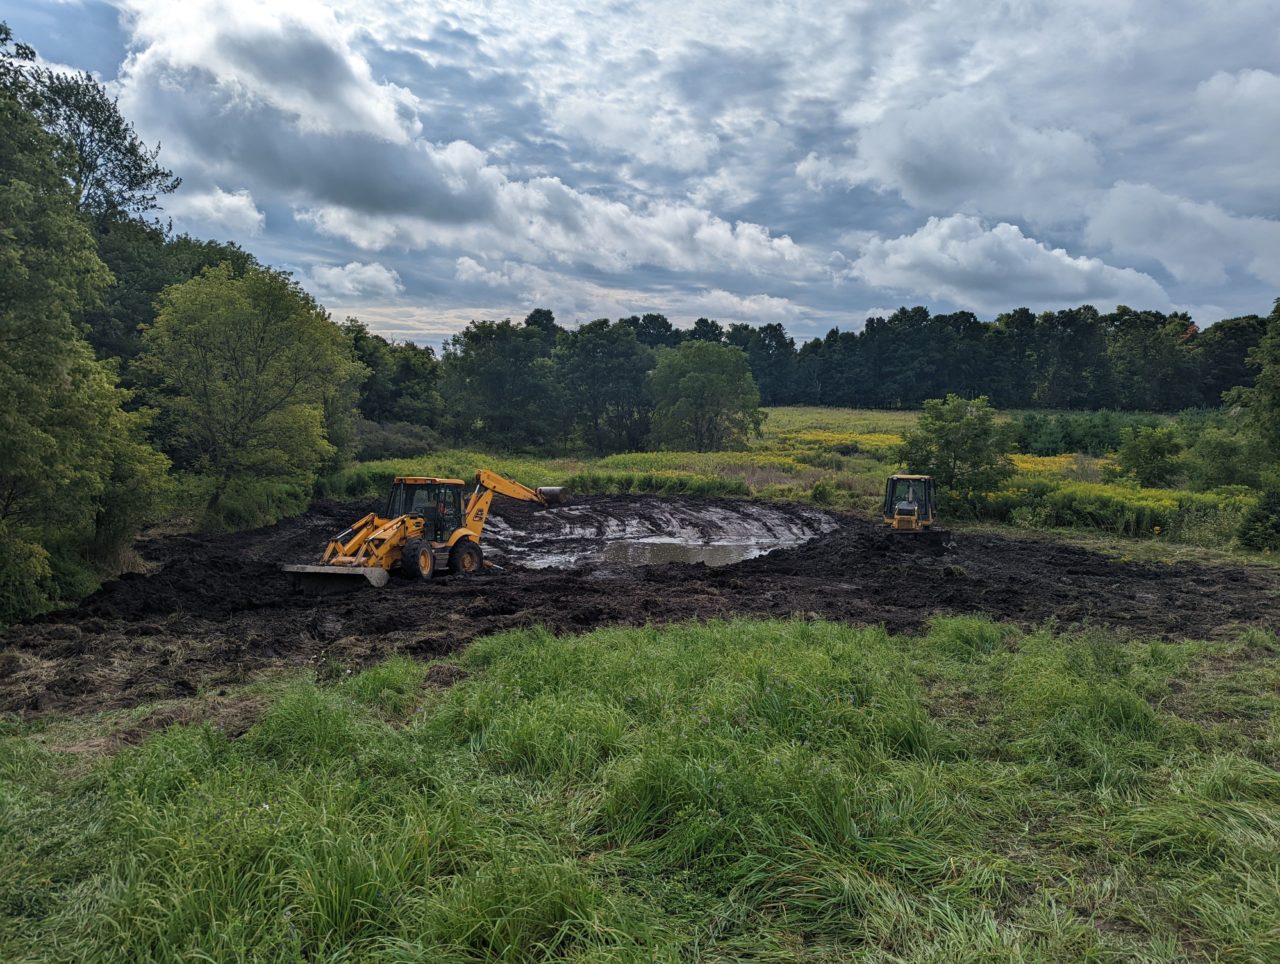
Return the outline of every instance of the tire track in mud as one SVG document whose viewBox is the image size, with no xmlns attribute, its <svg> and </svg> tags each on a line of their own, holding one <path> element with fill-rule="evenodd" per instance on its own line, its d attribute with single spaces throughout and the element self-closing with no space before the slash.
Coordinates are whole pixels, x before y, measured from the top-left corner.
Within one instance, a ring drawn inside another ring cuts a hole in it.
<svg viewBox="0 0 1280 964">
<path fill-rule="evenodd" d="M 321 598 L 293 594 L 277 564 L 312 559 L 326 539 L 369 509 L 364 505 L 321 503 L 303 516 L 254 532 L 208 538 L 177 536 L 150 540 L 139 547 L 155 571 L 122 576 L 73 608 L 0 634 L 0 710 L 28 715 L 51 711 L 86 712 L 214 691 L 283 667 L 303 666 L 324 656 L 357 667 L 397 652 L 425 658 L 453 652 L 478 635 L 540 623 L 555 632 L 580 632 L 601 626 L 734 617 L 821 618 L 860 624 L 883 623 L 891 632 L 918 631 L 935 613 L 980 613 L 1029 627 L 1054 618 L 1060 627 L 1097 624 L 1130 636 L 1222 638 L 1249 624 L 1280 631 L 1280 574 L 1263 567 L 1224 568 L 1191 564 L 1155 565 L 1121 561 L 1083 548 L 1036 538 L 960 534 L 957 550 L 936 558 L 858 518 L 835 518 L 804 507 L 723 499 L 581 498 L 568 510 L 540 510 L 516 503 L 497 504 L 490 551 L 509 567 L 469 578 L 448 577 L 424 584 L 395 579 L 386 587 Z M 810 541 L 723 567 L 684 564 L 638 567 L 612 565 L 593 556 L 610 533 L 661 534 L 675 524 L 705 540 L 755 528 L 770 539 L 833 527 Z M 528 554 L 579 551 L 583 566 L 572 569 L 527 569 L 515 564 L 522 545 Z"/>
</svg>

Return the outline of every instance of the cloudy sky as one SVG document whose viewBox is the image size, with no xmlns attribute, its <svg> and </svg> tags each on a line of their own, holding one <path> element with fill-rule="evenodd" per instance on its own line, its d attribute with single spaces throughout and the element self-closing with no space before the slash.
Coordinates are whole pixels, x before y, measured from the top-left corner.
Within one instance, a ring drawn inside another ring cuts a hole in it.
<svg viewBox="0 0 1280 964">
<path fill-rule="evenodd" d="M 473 317 L 521 317 L 535 306 L 550 306 L 563 323 L 660 310 L 683 325 L 704 314 L 725 321 L 782 322 L 799 337 L 859 328 L 866 317 L 907 303 L 976 311 L 982 318 L 1022 304 L 1040 310 L 1084 303 L 1188 310 L 1200 322 L 1268 309 L 1280 290 L 1280 21 L 1275 0 L 1140 0 L 716 3 L 656 0 L 261 2 L 249 0 L 0 0 L 0 16 L 48 62 L 89 70 L 113 88 L 126 115 L 185 182 L 165 206 L 177 229 L 238 241 L 268 262 L 293 271 L 336 315 L 356 313 L 384 334 L 434 344 Z"/>
</svg>

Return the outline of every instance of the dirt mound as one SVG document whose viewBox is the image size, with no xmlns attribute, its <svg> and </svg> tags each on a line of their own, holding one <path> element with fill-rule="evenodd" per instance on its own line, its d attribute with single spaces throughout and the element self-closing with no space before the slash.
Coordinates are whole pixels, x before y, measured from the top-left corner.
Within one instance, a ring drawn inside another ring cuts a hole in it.
<svg viewBox="0 0 1280 964">
<path fill-rule="evenodd" d="M 505 568 L 467 579 L 452 576 L 424 583 L 393 579 L 386 588 L 329 597 L 298 596 L 278 568 L 280 561 L 310 561 L 330 537 L 370 507 L 327 502 L 299 518 L 253 532 L 212 538 L 174 537 L 150 540 L 140 547 L 155 571 L 110 582 L 79 607 L 0 634 L 0 710 L 24 713 L 118 707 L 216 689 L 276 668 L 335 660 L 355 668 L 397 652 L 423 657 L 449 653 L 478 635 L 538 623 L 560 633 L 602 626 L 742 615 L 831 619 L 856 623 L 883 623 L 893 631 L 916 631 L 935 613 L 979 613 L 1029 626 L 1054 617 L 1062 626 L 1096 623 L 1129 634 L 1172 638 L 1224 636 L 1248 624 L 1280 629 L 1280 578 L 1272 569 L 1136 564 L 1045 539 L 960 534 L 956 551 L 937 557 L 862 520 L 840 519 L 837 528 L 803 544 L 723 567 L 683 564 L 637 567 L 598 562 L 570 570 Z M 634 518 L 657 532 L 676 516 L 721 532 L 728 517 L 761 528 L 760 503 L 644 498 L 578 500 L 575 526 L 585 530 L 572 538 L 588 543 Z M 495 528 L 562 545 L 564 520 L 523 505 L 503 503 Z M 826 526 L 801 507 L 774 507 L 769 526 Z"/>
</svg>

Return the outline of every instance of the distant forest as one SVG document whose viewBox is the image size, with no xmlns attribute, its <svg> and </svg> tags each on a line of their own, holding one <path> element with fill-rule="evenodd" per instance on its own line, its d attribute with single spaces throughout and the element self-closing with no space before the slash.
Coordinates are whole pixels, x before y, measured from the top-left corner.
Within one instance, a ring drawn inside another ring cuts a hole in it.
<svg viewBox="0 0 1280 964">
<path fill-rule="evenodd" d="M 832 329 L 825 337 L 798 344 L 780 324 L 722 324 L 702 317 L 689 329 L 677 329 L 661 314 L 622 318 L 617 322 L 634 330 L 640 343 L 656 349 L 694 339 L 724 343 L 744 350 L 764 405 L 796 404 L 872 408 L 919 408 L 923 401 L 953 393 L 968 397 L 987 395 L 996 406 L 1006 408 L 1101 409 L 1168 412 L 1219 405 L 1228 389 L 1252 384 L 1257 371 L 1246 359 L 1266 331 L 1267 318 L 1256 315 L 1227 319 L 1201 330 L 1186 314 L 1119 308 L 1105 315 L 1088 305 L 1038 314 L 1020 307 L 985 323 L 970 312 L 931 314 L 927 307 L 900 308 L 887 318 L 871 317 L 861 332 Z"/>
</svg>

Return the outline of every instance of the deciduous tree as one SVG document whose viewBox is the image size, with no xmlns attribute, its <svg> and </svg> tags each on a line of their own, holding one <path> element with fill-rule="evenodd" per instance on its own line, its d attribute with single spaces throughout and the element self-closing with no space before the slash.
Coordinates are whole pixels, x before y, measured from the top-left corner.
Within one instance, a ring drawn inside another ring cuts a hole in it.
<svg viewBox="0 0 1280 964">
<path fill-rule="evenodd" d="M 962 502 L 973 504 L 981 493 L 994 491 L 1013 474 L 1013 466 L 1008 456 L 1012 448 L 1011 432 L 996 421 L 996 413 L 985 396 L 968 400 L 952 394 L 943 399 L 925 400 L 922 414 L 915 429 L 905 437 L 899 456 L 909 472 L 933 476 L 943 491 Z"/>
<path fill-rule="evenodd" d="M 660 448 L 712 451 L 741 447 L 751 435 L 759 433 L 764 416 L 760 409 L 760 396 L 750 371 L 745 353 L 734 347 L 699 341 L 686 341 L 677 348 L 661 351 L 651 381 L 654 405 L 652 438 Z"/>
<path fill-rule="evenodd" d="M 599 319 L 561 336 L 553 356 L 557 377 L 574 425 L 585 442 L 598 454 L 640 449 L 648 430 L 650 405 L 648 377 L 655 361 L 653 351 L 640 343 L 632 327 Z"/>
<path fill-rule="evenodd" d="M 145 414 L 127 414 L 122 407 L 128 395 L 117 387 L 115 368 L 96 361 L 76 327 L 74 317 L 99 298 L 111 275 L 96 255 L 92 236 L 75 211 L 57 141 L 44 132 L 29 107 L 23 72 L 7 69 L 0 59 L 0 238 L 0 509 L 0 623 L 41 610 L 59 599 L 72 599 L 92 588 L 95 575 L 107 570 L 164 492 L 166 461 L 144 443 Z M 0 52 L 8 51 L 9 31 L 0 23 Z"/>
<path fill-rule="evenodd" d="M 164 290 L 154 325 L 144 332 L 144 353 L 138 362 L 154 376 L 158 387 L 153 397 L 174 440 L 174 455 L 187 467 L 209 481 L 207 521 L 214 526 L 225 518 L 227 492 L 252 480 L 285 484 L 308 494 L 318 469 L 335 454 L 334 436 L 345 428 L 328 424 L 325 416 L 353 417 L 357 388 L 365 369 L 354 359 L 349 341 L 310 296 L 285 274 L 255 266 L 238 275 L 225 263 L 203 272 L 200 276 Z"/>
</svg>

